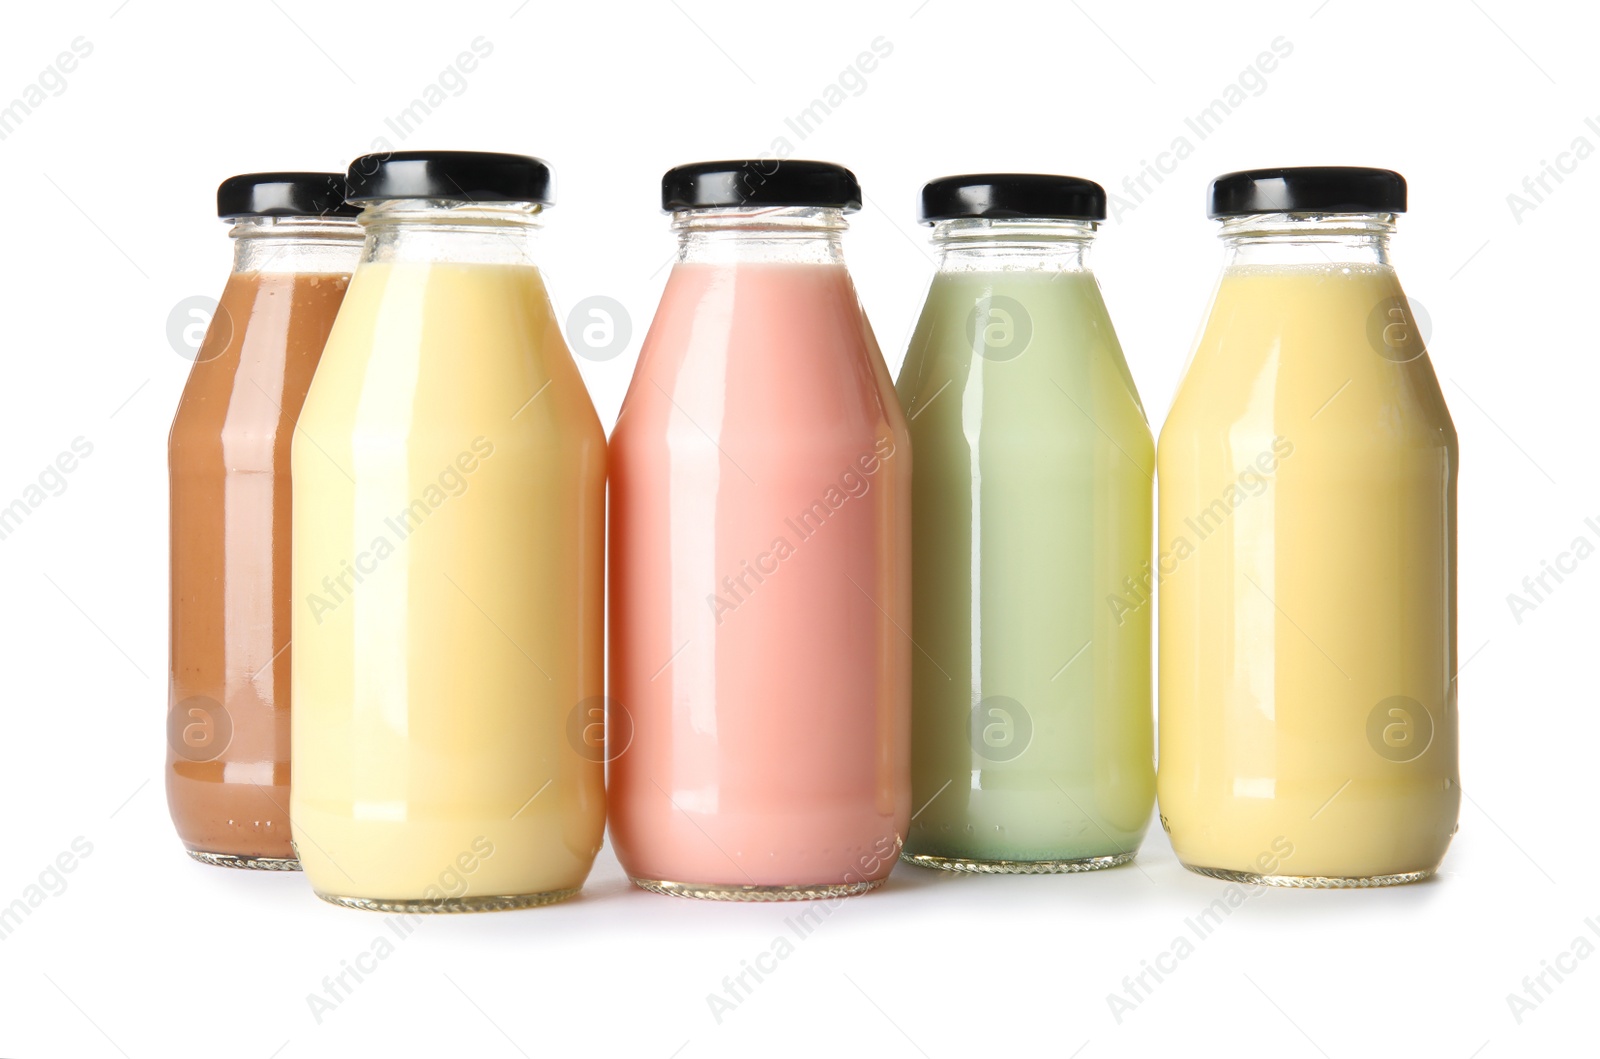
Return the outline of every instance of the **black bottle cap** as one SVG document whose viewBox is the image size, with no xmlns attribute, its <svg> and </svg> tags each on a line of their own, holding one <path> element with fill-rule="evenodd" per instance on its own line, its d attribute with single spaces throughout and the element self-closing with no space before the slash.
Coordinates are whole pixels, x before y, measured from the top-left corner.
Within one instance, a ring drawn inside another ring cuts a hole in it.
<svg viewBox="0 0 1600 1059">
<path fill-rule="evenodd" d="M 348 201 L 357 203 L 390 199 L 432 198 L 476 202 L 511 202 L 553 205 L 551 168 L 544 160 L 530 156 L 487 152 L 418 150 L 374 153 L 358 157 L 350 165 L 346 178 Z"/>
<path fill-rule="evenodd" d="M 925 224 L 960 218 L 1022 219 L 1033 218 L 1102 221 L 1106 216 L 1106 196 L 1102 186 L 1090 180 L 1069 176 L 1016 173 L 987 173 L 943 177 L 927 183 L 922 189 L 920 219 Z"/>
<path fill-rule="evenodd" d="M 692 163 L 667 170 L 662 179 L 662 209 L 668 211 L 724 207 L 828 207 L 858 211 L 862 202 L 860 186 L 854 174 L 843 166 L 817 161 L 765 159 L 750 159 Z"/>
<path fill-rule="evenodd" d="M 1211 182 L 1207 215 L 1213 219 L 1251 214 L 1297 212 L 1320 213 L 1403 213 L 1406 209 L 1406 182 L 1399 173 L 1385 169 L 1360 167 L 1322 166 L 1268 168 L 1226 173 Z"/>
<path fill-rule="evenodd" d="M 308 217 L 355 217 L 359 211 L 344 201 L 344 175 L 336 173 L 302 172 L 269 172 L 235 175 L 224 180 L 217 189 L 217 213 L 219 218 L 291 216 Z"/>
</svg>

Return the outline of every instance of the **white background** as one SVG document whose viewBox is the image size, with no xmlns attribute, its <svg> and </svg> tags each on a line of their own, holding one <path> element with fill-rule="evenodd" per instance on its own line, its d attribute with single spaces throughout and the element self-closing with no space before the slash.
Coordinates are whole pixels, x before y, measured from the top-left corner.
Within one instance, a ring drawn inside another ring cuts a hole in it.
<svg viewBox="0 0 1600 1059">
<path fill-rule="evenodd" d="M 93 849 L 0 947 L 0 1056 L 409 1055 L 960 1055 L 1032 1044 L 1051 1055 L 1235 1054 L 1480 1056 L 1594 1054 L 1600 957 L 1589 957 L 1518 1023 L 1505 999 L 1582 937 L 1600 947 L 1600 856 L 1592 827 L 1597 726 L 1592 678 L 1600 560 L 1587 560 L 1519 623 L 1506 597 L 1581 536 L 1600 543 L 1593 434 L 1598 160 L 1569 158 L 1564 182 L 1518 218 L 1506 198 L 1581 137 L 1600 149 L 1596 14 L 1575 4 L 1345 0 L 1236 4 L 752 2 L 349 4 L 259 0 L 230 4 L 102 1 L 14 8 L 0 40 L 0 106 L 82 36 L 94 50 L 0 145 L 0 356 L 0 505 L 11 502 L 79 435 L 95 451 L 0 549 L 7 687 L 0 731 L 0 906 L 11 902 L 81 835 Z M 184 297 L 220 294 L 230 251 L 212 193 L 228 174 L 272 168 L 340 168 L 384 134 L 392 146 L 505 150 L 548 157 L 559 179 L 541 250 L 561 311 L 590 294 L 617 298 L 633 315 L 634 339 L 622 357 L 580 364 L 603 420 L 613 422 L 672 250 L 657 183 L 673 163 L 791 150 L 852 166 L 870 198 L 847 237 L 847 257 L 894 371 L 932 267 L 913 209 L 921 182 L 944 173 L 1013 169 L 1074 173 L 1116 188 L 1184 134 L 1195 152 L 1099 237 L 1096 268 L 1154 426 L 1170 402 L 1221 260 L 1203 191 L 1217 172 L 1271 164 L 1370 164 L 1400 169 L 1412 188 L 1394 257 L 1411 295 L 1431 315 L 1433 359 L 1461 435 L 1460 628 L 1463 806 L 1460 832 L 1436 881 L 1382 892 L 1269 892 L 1252 897 L 1119 1024 L 1106 1003 L 1227 887 L 1182 871 L 1156 826 L 1134 867 L 1077 877 L 947 879 L 901 865 L 881 892 L 843 905 L 719 1025 L 705 998 L 771 946 L 795 907 L 706 905 L 632 891 L 607 850 L 580 898 L 552 909 L 427 920 L 320 1025 L 305 1000 L 385 931 L 383 918 L 319 903 L 300 877 L 211 870 L 186 859 L 167 818 L 162 783 L 166 648 L 166 433 L 188 366 L 166 339 L 168 312 Z M 1185 126 L 1281 35 L 1294 52 L 1203 142 Z M 403 141 L 385 126 L 481 35 L 494 52 Z M 894 51 L 808 138 L 786 126 L 881 35 Z"/>
</svg>

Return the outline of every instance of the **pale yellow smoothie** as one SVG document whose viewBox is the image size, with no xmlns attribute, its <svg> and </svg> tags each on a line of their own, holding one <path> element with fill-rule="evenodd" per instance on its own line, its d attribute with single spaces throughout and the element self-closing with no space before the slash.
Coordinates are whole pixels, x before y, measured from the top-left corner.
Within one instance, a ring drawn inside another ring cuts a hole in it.
<svg viewBox="0 0 1600 1059">
<path fill-rule="evenodd" d="M 1436 379 L 1394 272 L 1386 263 L 1234 264 L 1226 271 L 1159 444 L 1160 716 L 1159 802 L 1177 856 L 1192 869 L 1338 885 L 1407 880 L 1436 868 L 1455 829 L 1458 810 L 1454 535 L 1457 440 Z"/>
<path fill-rule="evenodd" d="M 603 755 L 585 743 L 584 723 L 601 696 L 605 437 L 553 314 L 540 272 L 531 265 L 407 261 L 363 263 L 354 275 L 303 410 L 294 444 L 293 593 L 293 832 L 306 874 L 320 895 L 367 907 L 505 907 L 579 888 L 601 843 L 604 822 Z"/>
</svg>

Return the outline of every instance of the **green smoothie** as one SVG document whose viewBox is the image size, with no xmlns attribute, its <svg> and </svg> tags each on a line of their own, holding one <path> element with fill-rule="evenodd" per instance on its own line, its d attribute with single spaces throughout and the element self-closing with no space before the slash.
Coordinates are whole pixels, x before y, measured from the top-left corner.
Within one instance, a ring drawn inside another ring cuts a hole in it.
<svg viewBox="0 0 1600 1059">
<path fill-rule="evenodd" d="M 1152 435 L 1094 277 L 1082 263 L 1093 226 L 1068 224 L 1065 239 L 1035 239 L 1002 226 L 968 222 L 959 246 L 946 246 L 896 387 L 911 428 L 913 459 L 913 824 L 905 845 L 906 859 L 927 866 L 973 871 L 1076 872 L 1130 860 L 1146 830 L 1154 798 L 1151 668 Z"/>
</svg>

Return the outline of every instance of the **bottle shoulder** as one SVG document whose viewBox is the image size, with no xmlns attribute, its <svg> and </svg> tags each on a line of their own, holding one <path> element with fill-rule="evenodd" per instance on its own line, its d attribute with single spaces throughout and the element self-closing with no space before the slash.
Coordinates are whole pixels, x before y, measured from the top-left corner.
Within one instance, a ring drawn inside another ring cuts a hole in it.
<svg viewBox="0 0 1600 1059">
<path fill-rule="evenodd" d="M 1162 445 L 1181 438 L 1223 435 L 1264 439 L 1333 429 L 1407 445 L 1454 438 L 1454 430 L 1424 339 L 1392 269 L 1385 267 L 1305 266 L 1255 266 L 1230 269 L 1222 276 L 1162 430 Z"/>
</svg>

